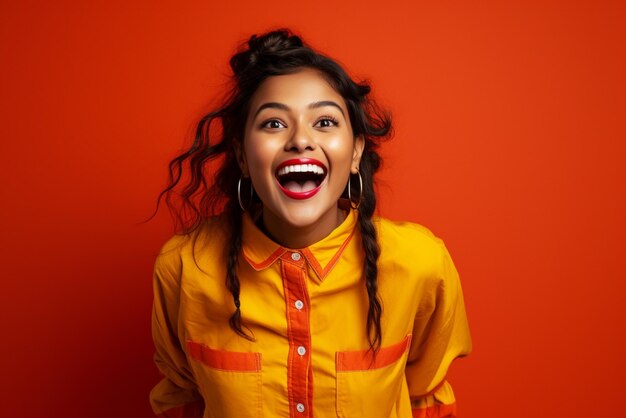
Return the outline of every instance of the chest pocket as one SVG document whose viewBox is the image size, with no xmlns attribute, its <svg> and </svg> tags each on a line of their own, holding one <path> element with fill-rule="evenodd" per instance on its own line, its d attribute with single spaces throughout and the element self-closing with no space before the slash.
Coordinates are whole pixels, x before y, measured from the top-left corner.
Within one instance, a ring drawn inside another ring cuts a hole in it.
<svg viewBox="0 0 626 418">
<path fill-rule="evenodd" d="M 374 359 L 369 350 L 336 352 L 336 368 L 337 378 L 336 399 L 337 415 L 342 418 L 366 417 L 371 418 L 387 418 L 392 415 L 395 403 L 398 400 L 404 379 L 405 366 L 411 339 L 410 334 L 397 344 L 381 348 Z"/>
<path fill-rule="evenodd" d="M 198 384 L 202 389 L 206 407 L 204 417 L 217 418 L 255 418 L 262 417 L 262 389 L 261 354 L 252 352 L 235 352 L 212 349 L 205 345 L 191 341 L 187 341 L 187 354 L 198 363 L 194 367 Z"/>
</svg>

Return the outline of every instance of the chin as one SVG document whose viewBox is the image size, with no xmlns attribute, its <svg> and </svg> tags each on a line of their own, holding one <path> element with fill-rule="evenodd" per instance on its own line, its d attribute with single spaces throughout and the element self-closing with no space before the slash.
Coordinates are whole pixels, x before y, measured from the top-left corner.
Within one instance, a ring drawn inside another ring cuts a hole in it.
<svg viewBox="0 0 626 418">
<path fill-rule="evenodd" d="M 325 210 L 319 208 L 305 207 L 307 204 L 285 211 L 279 215 L 286 224 L 294 228 L 304 228 L 314 226 L 323 221 L 325 217 L 329 216 L 329 212 L 333 208 L 329 208 Z"/>
</svg>

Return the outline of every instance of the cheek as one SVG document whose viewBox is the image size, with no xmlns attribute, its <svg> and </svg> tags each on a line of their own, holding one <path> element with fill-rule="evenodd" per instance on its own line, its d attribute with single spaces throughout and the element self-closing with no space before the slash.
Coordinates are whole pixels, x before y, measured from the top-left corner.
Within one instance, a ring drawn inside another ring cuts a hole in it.
<svg viewBox="0 0 626 418">
<path fill-rule="evenodd" d="M 333 139 L 327 143 L 326 149 L 331 160 L 335 165 L 334 170 L 350 170 L 352 160 L 354 151 L 354 142 L 352 138 L 348 138 L 344 136 L 340 136 Z"/>
<path fill-rule="evenodd" d="M 272 141 L 264 141 L 262 138 L 253 137 L 245 139 L 245 147 L 246 158 L 249 174 L 254 179 L 259 179 L 271 172 L 272 163 L 276 155 L 275 147 L 272 145 Z"/>
</svg>

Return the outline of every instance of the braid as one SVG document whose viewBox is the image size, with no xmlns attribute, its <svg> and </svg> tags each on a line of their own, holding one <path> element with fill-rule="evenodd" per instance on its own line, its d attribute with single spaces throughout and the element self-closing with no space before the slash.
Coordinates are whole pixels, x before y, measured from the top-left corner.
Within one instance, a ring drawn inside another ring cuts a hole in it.
<svg viewBox="0 0 626 418">
<path fill-rule="evenodd" d="M 361 200 L 358 209 L 358 219 L 362 240 L 362 245 L 365 255 L 363 266 L 366 287 L 368 295 L 369 304 L 367 322 L 367 332 L 371 350 L 377 352 L 382 343 L 382 331 L 381 327 L 382 305 L 378 293 L 378 268 L 377 263 L 380 253 L 380 248 L 378 244 L 376 230 L 371 219 L 376 207 L 376 196 L 374 192 L 373 174 L 378 168 L 380 163 L 379 156 L 374 152 L 369 150 L 364 154 L 361 164 L 361 170 L 363 177 L 363 188 L 361 192 Z"/>
<path fill-rule="evenodd" d="M 377 292 L 378 286 L 377 280 L 378 272 L 377 261 L 380 252 L 376 237 L 376 232 L 371 219 L 364 216 L 360 210 L 358 219 L 362 237 L 362 244 L 365 254 L 364 264 L 365 282 L 368 295 L 369 303 L 367 322 L 368 337 L 370 344 L 370 349 L 376 351 L 380 348 L 382 341 L 381 319 L 382 311 L 382 306 Z"/>
<path fill-rule="evenodd" d="M 236 208 L 231 208 L 232 210 L 225 212 L 230 214 L 228 219 L 230 226 L 230 242 L 227 261 L 226 286 L 232 295 L 235 307 L 235 311 L 229 319 L 229 323 L 232 329 L 239 335 L 251 341 L 255 339 L 243 330 L 243 326 L 251 333 L 250 329 L 244 324 L 242 324 L 240 302 L 240 282 L 237 272 L 238 260 L 242 245 L 242 227 L 241 212 Z"/>
</svg>

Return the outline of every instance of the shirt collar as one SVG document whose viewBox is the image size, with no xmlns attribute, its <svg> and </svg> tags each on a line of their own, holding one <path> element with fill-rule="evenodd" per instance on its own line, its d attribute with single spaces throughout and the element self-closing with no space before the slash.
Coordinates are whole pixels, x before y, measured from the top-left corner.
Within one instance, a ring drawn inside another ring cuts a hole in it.
<svg viewBox="0 0 626 418">
<path fill-rule="evenodd" d="M 353 237 L 357 221 L 357 214 L 355 210 L 349 210 L 348 214 L 344 221 L 326 237 L 308 247 L 300 249 L 292 249 L 284 247 L 276 243 L 266 236 L 255 224 L 247 212 L 243 217 L 242 244 L 244 257 L 251 267 L 258 271 L 268 268 L 283 255 L 288 252 L 297 252 L 304 256 L 308 264 L 320 280 L 324 279 L 336 264 L 345 249 Z"/>
</svg>

